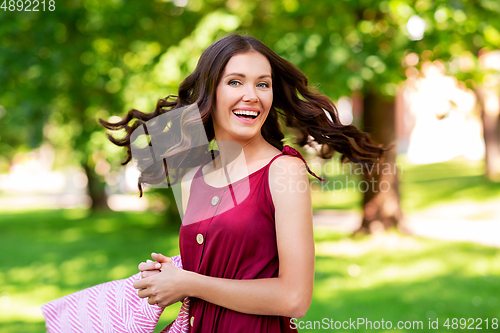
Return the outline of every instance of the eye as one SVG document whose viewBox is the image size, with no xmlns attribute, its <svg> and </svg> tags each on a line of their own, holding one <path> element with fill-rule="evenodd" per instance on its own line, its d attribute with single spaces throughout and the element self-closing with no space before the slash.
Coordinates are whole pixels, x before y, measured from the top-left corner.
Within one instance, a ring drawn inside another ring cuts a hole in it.
<svg viewBox="0 0 500 333">
<path fill-rule="evenodd" d="M 269 84 L 265 82 L 262 82 L 257 85 L 257 86 L 263 88 L 269 88 Z"/>
<path fill-rule="evenodd" d="M 228 82 L 228 85 L 235 87 L 239 85 L 241 83 L 238 81 L 232 80 Z"/>
</svg>

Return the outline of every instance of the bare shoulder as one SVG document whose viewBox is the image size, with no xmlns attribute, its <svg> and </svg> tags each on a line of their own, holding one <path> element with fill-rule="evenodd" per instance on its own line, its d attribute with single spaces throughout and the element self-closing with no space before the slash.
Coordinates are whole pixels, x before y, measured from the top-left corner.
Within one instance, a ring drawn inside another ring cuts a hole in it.
<svg viewBox="0 0 500 333">
<path fill-rule="evenodd" d="M 306 166 L 302 160 L 293 156 L 286 155 L 278 157 L 271 165 L 269 171 L 269 184 L 271 195 L 276 206 L 287 201 L 294 201 L 298 198 L 302 202 L 306 197 L 310 197 L 309 183 Z"/>
<path fill-rule="evenodd" d="M 275 180 L 279 177 L 284 177 L 287 179 L 299 181 L 303 180 L 307 180 L 307 170 L 304 162 L 300 159 L 294 156 L 286 155 L 281 156 L 272 162 L 269 170 L 270 176 L 270 180 Z"/>
</svg>

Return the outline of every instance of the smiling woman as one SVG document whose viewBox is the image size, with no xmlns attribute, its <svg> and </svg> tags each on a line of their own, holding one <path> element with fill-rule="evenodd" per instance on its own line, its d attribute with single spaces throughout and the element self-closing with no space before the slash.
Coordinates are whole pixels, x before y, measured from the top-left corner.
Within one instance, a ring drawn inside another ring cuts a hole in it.
<svg viewBox="0 0 500 333">
<path fill-rule="evenodd" d="M 284 135 L 280 127 L 279 118 L 282 118 L 286 126 L 297 130 L 296 143 L 300 146 L 308 145 L 311 138 L 322 147 L 317 155 L 323 158 L 331 158 L 336 150 L 342 155 L 342 162 L 347 160 L 369 166 L 382 155 L 385 149 L 373 143 L 368 134 L 360 131 L 354 126 L 341 124 L 335 104 L 326 96 L 313 92 L 309 86 L 307 77 L 294 65 L 281 57 L 260 41 L 252 37 L 236 35 L 230 35 L 215 42 L 203 52 L 194 71 L 180 84 L 177 96 L 171 95 L 159 100 L 154 112 L 146 113 L 133 109 L 119 122 L 99 121 L 106 128 L 114 131 L 125 130 L 127 135 L 119 138 L 108 136 L 113 143 L 127 148 L 127 157 L 123 164 L 128 163 L 132 159 L 131 139 L 135 130 L 147 122 L 165 114 L 193 105 L 197 106 L 207 140 L 212 141 L 215 137 L 215 125 L 213 120 L 218 109 L 217 103 L 231 103 L 227 101 L 221 102 L 217 100 L 218 92 L 225 93 L 226 84 L 240 92 L 250 91 L 250 95 L 245 95 L 246 100 L 232 107 L 249 107 L 250 110 L 239 109 L 250 112 L 252 108 L 263 108 L 269 100 L 261 98 L 270 94 L 271 105 L 266 117 L 258 115 L 255 126 L 260 128 L 260 134 L 268 143 L 282 152 Z M 165 180 L 165 172 L 162 160 L 151 161 L 151 166 L 142 171 L 138 186 L 143 194 L 141 184 L 157 184 Z M 190 142 L 188 137 L 175 137 L 174 143 L 164 139 L 162 150 L 170 155 L 185 151 Z M 191 150 L 188 156 L 181 154 L 181 160 L 195 161 L 194 163 L 184 162 L 183 166 L 192 167 L 208 152 Z M 245 68 L 236 66 L 228 69 L 228 65 L 242 57 L 247 58 L 253 56 Z M 175 126 L 184 127 L 180 119 Z M 168 171 L 170 176 L 177 171 L 173 169 Z M 256 76 L 255 70 L 264 71 Z M 257 77 L 259 82 L 249 82 Z M 150 148 L 145 146 L 144 152 L 148 152 Z M 252 105 L 257 99 L 259 106 Z M 252 62 L 260 58 L 260 62 Z M 220 137 L 216 141 L 223 141 Z M 268 63 L 263 62 L 264 57 Z"/>
<path fill-rule="evenodd" d="M 213 115 L 214 131 L 219 134 L 217 141 L 230 141 L 238 143 L 242 146 L 251 139 L 261 139 L 265 141 L 259 133 L 268 115 L 273 103 L 273 95 L 271 73 L 271 67 L 266 57 L 256 51 L 234 55 L 228 62 L 216 90 L 216 106 Z"/>
<path fill-rule="evenodd" d="M 180 85 L 178 95 L 161 99 L 153 113 L 147 114 L 132 109 L 120 122 L 112 123 L 101 120 L 101 124 L 111 130 L 126 129 L 126 138 L 119 139 L 109 136 L 111 142 L 127 148 L 127 163 L 132 158 L 131 145 L 134 130 L 159 116 L 181 110 L 177 120 L 145 132 L 150 135 L 181 128 L 180 135 L 163 141 L 155 139 L 155 144 L 163 148 L 159 159 L 151 158 L 151 166 L 143 170 L 138 183 L 158 184 L 177 171 L 166 164 L 164 156 L 179 156 L 189 170 L 183 174 L 181 183 L 183 219 L 179 234 L 179 244 L 182 262 L 153 252 L 153 260 L 139 264 L 142 278 L 133 282 L 133 287 L 138 290 L 130 300 L 131 308 L 140 304 L 136 295 L 151 304 L 150 313 L 179 301 L 185 301 L 178 321 L 190 325 L 181 327 L 183 332 L 295 332 L 292 319 L 304 316 L 311 304 L 314 279 L 314 250 L 311 199 L 306 172 L 312 173 L 299 152 L 288 146 L 283 146 L 283 135 L 278 120 L 281 115 L 286 125 L 298 130 L 297 145 L 311 144 L 310 137 L 321 146 L 320 157 L 330 158 L 336 150 L 354 162 L 370 165 L 387 150 L 374 144 L 367 135 L 353 126 L 345 126 L 340 123 L 335 106 L 328 97 L 311 91 L 306 76 L 295 66 L 279 56 L 256 38 L 232 35 L 215 42 L 203 52 L 196 68 Z M 190 119 L 181 108 L 196 105 L 208 141 L 216 140 L 220 146 L 217 154 L 204 148 L 185 151 L 195 133 L 188 133 Z M 131 280 L 127 278 L 123 284 L 124 293 L 130 293 Z M 73 305 L 66 315 L 79 320 L 74 314 L 78 306 Z M 175 324 L 166 328 L 164 332 L 178 332 Z M 238 148 L 236 154 L 223 143 Z M 142 148 L 147 156 L 151 147 L 147 146 Z M 286 190 L 282 190 L 282 183 L 287 183 Z M 208 160 L 198 157 L 209 156 Z"/>
</svg>

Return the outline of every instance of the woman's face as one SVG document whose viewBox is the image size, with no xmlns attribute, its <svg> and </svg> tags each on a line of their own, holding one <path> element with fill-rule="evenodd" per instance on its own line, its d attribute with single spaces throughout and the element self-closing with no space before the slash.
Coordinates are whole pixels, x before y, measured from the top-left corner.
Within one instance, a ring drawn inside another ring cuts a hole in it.
<svg viewBox="0 0 500 333">
<path fill-rule="evenodd" d="M 235 55 L 228 61 L 216 90 L 216 107 L 213 117 L 215 135 L 218 141 L 234 141 L 243 145 L 261 134 L 261 129 L 267 117 L 273 101 L 273 95 L 270 63 L 265 56 L 257 52 L 248 52 Z"/>
</svg>

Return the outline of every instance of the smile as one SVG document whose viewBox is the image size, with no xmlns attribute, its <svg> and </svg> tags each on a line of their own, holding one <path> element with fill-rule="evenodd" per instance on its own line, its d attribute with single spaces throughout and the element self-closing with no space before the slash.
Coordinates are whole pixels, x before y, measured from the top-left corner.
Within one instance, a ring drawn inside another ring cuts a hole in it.
<svg viewBox="0 0 500 333">
<path fill-rule="evenodd" d="M 256 110 L 252 110 L 234 109 L 236 110 L 232 110 L 232 112 L 238 120 L 244 123 L 249 124 L 253 123 L 257 119 L 260 114 L 260 112 Z"/>
</svg>

